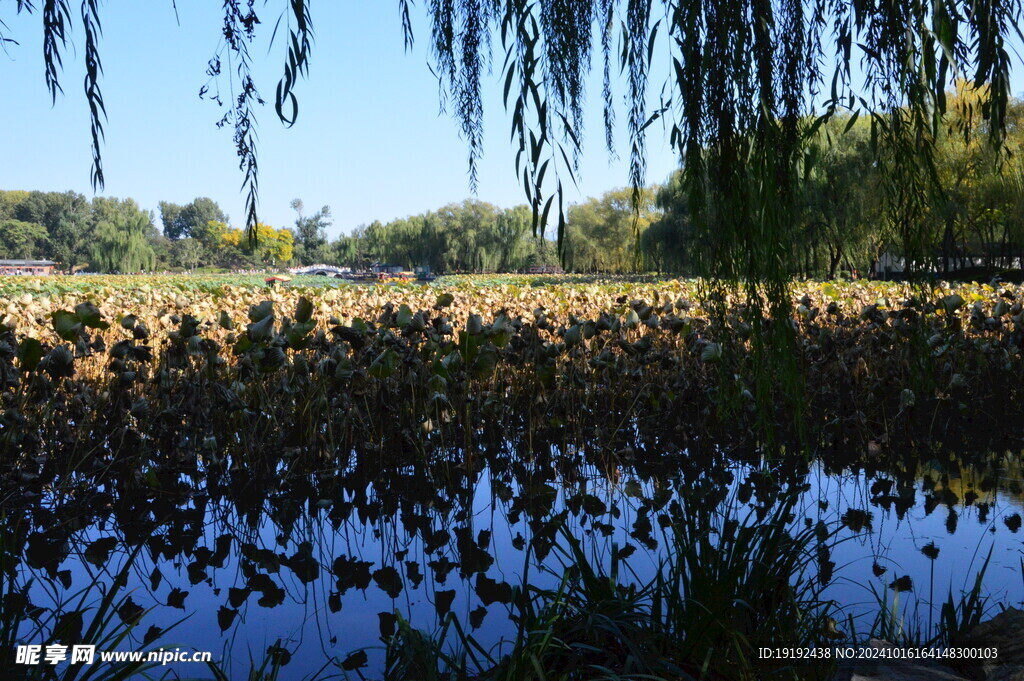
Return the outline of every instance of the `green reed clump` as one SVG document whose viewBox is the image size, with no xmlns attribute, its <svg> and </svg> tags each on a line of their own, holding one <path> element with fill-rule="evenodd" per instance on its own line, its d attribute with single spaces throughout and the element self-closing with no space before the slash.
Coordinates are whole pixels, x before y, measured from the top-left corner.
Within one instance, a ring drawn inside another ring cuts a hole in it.
<svg viewBox="0 0 1024 681">
<path fill-rule="evenodd" d="M 991 548 L 977 571 L 970 587 L 955 594 L 950 585 L 946 597 L 939 606 L 937 622 L 932 617 L 936 605 L 929 596 L 927 619 L 920 613 L 921 601 L 915 601 L 911 613 L 900 612 L 900 593 L 912 589 L 912 582 L 901 585 L 898 580 L 891 583 L 886 591 L 879 592 L 872 584 L 872 594 L 877 605 L 875 617 L 867 633 L 869 637 L 886 641 L 898 646 L 943 648 L 956 645 L 958 638 L 980 624 L 993 605 L 983 591 L 983 582 L 992 557 Z M 934 593 L 934 569 L 930 574 L 929 594 Z M 851 621 L 851 631 L 856 635 Z"/>
<path fill-rule="evenodd" d="M 828 641 L 833 605 L 821 598 L 822 582 L 815 567 L 819 547 L 825 539 L 817 527 L 792 528 L 793 500 L 777 502 L 769 509 L 756 507 L 740 517 L 739 506 L 730 501 L 715 513 L 694 509 L 694 519 L 673 524 L 668 564 L 659 577 L 665 583 L 657 588 L 656 615 L 679 641 L 680 655 L 691 662 L 691 670 L 697 678 L 745 679 L 822 678 L 815 669 L 794 669 L 774 661 L 760 661 L 757 651 L 759 647 L 786 645 L 809 647 Z"/>
<path fill-rule="evenodd" d="M 130 551 L 122 565 L 107 584 L 97 574 L 67 599 L 61 599 L 57 593 L 50 593 L 50 605 L 44 607 L 31 601 L 32 579 L 23 584 L 18 583 L 16 570 L 4 571 L 0 592 L 0 667 L 5 681 L 127 681 L 142 677 L 150 670 L 160 668 L 160 662 L 132 661 L 101 663 L 97 656 L 93 664 L 66 664 L 57 668 L 45 663 L 32 665 L 15 663 L 16 646 L 29 644 L 40 645 L 58 644 L 68 646 L 69 658 L 72 645 L 93 645 L 96 651 L 118 651 L 131 643 L 131 650 L 140 650 L 145 654 L 156 648 L 152 644 L 179 624 L 183 619 L 164 630 L 154 627 L 144 635 L 141 648 L 134 635 L 147 611 L 133 601 L 130 594 L 124 593 L 134 561 L 142 546 Z M 0 538 L 0 554 L 8 561 L 18 559 L 7 551 L 9 547 L 6 535 Z M 69 572 L 66 578 L 69 586 L 71 578 Z"/>
<path fill-rule="evenodd" d="M 654 577 L 642 581 L 613 548 L 609 564 L 586 554 L 577 538 L 564 531 L 555 547 L 560 557 L 561 575 L 556 588 L 542 588 L 530 583 L 526 575 L 511 597 L 510 617 L 517 625 L 516 636 L 487 651 L 450 616 L 438 635 L 430 636 L 401 621 L 396 634 L 387 640 L 385 680 L 432 679 L 451 681 L 522 681 L 594 679 L 647 679 L 751 681 L 828 678 L 832 670 L 829 660 L 797 666 L 785 661 L 758 659 L 757 647 L 786 645 L 810 647 L 828 643 L 833 605 L 820 597 L 820 584 L 814 580 L 815 545 L 822 540 L 813 529 L 795 530 L 792 521 L 793 501 L 782 501 L 738 519 L 735 499 L 728 499 L 710 511 L 678 512 L 674 524 L 665 531 L 665 552 Z"/>
</svg>

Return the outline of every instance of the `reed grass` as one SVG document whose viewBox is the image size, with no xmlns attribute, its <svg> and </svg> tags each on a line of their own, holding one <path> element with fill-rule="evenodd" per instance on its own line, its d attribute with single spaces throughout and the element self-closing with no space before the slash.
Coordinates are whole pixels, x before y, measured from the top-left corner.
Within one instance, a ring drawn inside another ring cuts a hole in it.
<svg viewBox="0 0 1024 681">
<path fill-rule="evenodd" d="M 737 504 L 734 498 L 711 510 L 698 510 L 682 516 L 665 534 L 665 553 L 653 578 L 640 581 L 614 550 L 607 561 L 594 560 L 571 533 L 562 532 L 554 549 L 560 563 L 557 588 L 539 588 L 524 578 L 511 601 L 510 617 L 517 625 L 515 637 L 485 651 L 451 614 L 435 636 L 417 630 L 401 619 L 396 634 L 387 641 L 385 681 L 416 678 L 452 681 L 525 681 L 589 679 L 661 679 L 761 681 L 771 679 L 826 679 L 832 669 L 829 662 L 801 666 L 758 659 L 758 647 L 786 645 L 810 647 L 826 643 L 834 604 L 823 599 L 813 577 L 815 532 L 796 529 L 792 522 L 793 501 L 775 503 L 767 516 L 736 518 Z"/>
</svg>

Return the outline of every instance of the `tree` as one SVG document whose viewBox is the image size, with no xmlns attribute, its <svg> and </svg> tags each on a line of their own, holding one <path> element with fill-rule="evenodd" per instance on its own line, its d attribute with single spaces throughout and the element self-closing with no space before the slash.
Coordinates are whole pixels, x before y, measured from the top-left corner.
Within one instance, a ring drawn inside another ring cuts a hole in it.
<svg viewBox="0 0 1024 681">
<path fill-rule="evenodd" d="M 894 224 L 883 208 L 888 190 L 880 165 L 893 160 L 878 161 L 870 120 L 846 114 L 822 122 L 806 148 L 800 181 L 795 187 L 796 208 L 789 246 L 778 263 L 787 276 L 795 275 L 834 278 L 841 269 L 869 271 L 884 251 L 946 273 L 971 264 L 993 268 L 1019 266 L 1024 249 L 1024 195 L 1024 160 L 1024 102 L 1011 97 L 1007 111 L 1008 129 L 1002 155 L 993 148 L 983 131 L 962 124 L 962 119 L 980 108 L 979 96 L 971 85 L 963 83 L 946 95 L 949 109 L 934 133 L 934 172 L 939 181 L 918 208 L 919 216 L 911 231 Z M 703 238 L 694 231 L 688 193 L 680 171 L 658 195 L 658 203 L 666 212 L 641 238 L 641 250 L 656 268 L 689 273 L 703 252 L 714 248 L 714 238 Z"/>
<path fill-rule="evenodd" d="M 634 248 L 657 215 L 655 200 L 655 189 L 642 189 L 635 197 L 632 189 L 620 189 L 606 192 L 599 198 L 592 198 L 583 203 L 572 206 L 569 211 L 569 226 L 565 242 L 566 264 L 575 271 L 599 271 L 630 272 L 637 271 L 642 265 Z"/>
<path fill-rule="evenodd" d="M 163 232 L 166 237 L 173 240 L 183 238 L 184 234 L 185 228 L 180 219 L 181 214 L 183 207 L 177 204 L 160 201 L 158 206 L 163 226 Z"/>
<path fill-rule="evenodd" d="M 145 222 L 147 227 L 141 231 L 148 233 L 153 227 L 152 217 L 148 212 L 141 209 L 134 199 L 128 198 L 107 197 L 97 196 L 91 201 L 91 219 L 95 225 L 104 222 L 112 222 L 119 218 L 124 222 L 133 224 Z"/>
<path fill-rule="evenodd" d="M 204 262 L 207 256 L 207 251 L 202 242 L 194 238 L 184 238 L 173 242 L 172 250 L 172 254 L 174 262 L 184 268 L 189 269 L 194 269 Z"/>
<path fill-rule="evenodd" d="M 377 261 L 408 267 L 426 266 L 438 274 L 458 270 L 479 270 L 504 268 L 501 250 L 500 218 L 503 212 L 490 204 L 474 201 L 466 201 L 460 204 L 451 204 L 435 211 L 393 220 L 385 224 L 378 221 L 358 228 L 350 235 L 339 237 L 331 246 L 334 257 L 339 264 L 355 268 L 363 268 Z M 508 215 L 521 215 L 521 211 L 512 208 Z M 519 238 L 517 230 L 512 229 L 510 233 Z M 511 251 L 516 252 L 517 247 L 514 243 Z"/>
<path fill-rule="evenodd" d="M 35 255 L 52 259 L 61 267 L 69 269 L 85 259 L 89 232 L 92 227 L 89 202 L 82 195 L 75 192 L 6 191 L 0 193 L 0 219 L 14 219 L 42 226 L 46 232 L 46 238 Z"/>
<path fill-rule="evenodd" d="M 48 239 L 46 230 L 42 225 L 18 220 L 9 219 L 0 221 L 0 257 L 15 259 L 26 259 L 39 258 Z"/>
<path fill-rule="evenodd" d="M 315 214 L 308 216 L 303 215 L 304 206 L 301 199 L 296 198 L 291 202 L 291 206 L 297 213 L 293 234 L 295 251 L 297 260 L 303 265 L 311 265 L 330 258 L 330 251 L 326 234 L 326 228 L 332 224 L 331 213 L 329 206 L 324 206 Z"/>
<path fill-rule="evenodd" d="M 227 217 L 216 202 L 206 197 L 199 197 L 184 206 L 161 201 L 159 207 L 165 235 L 170 239 L 175 240 L 183 238 L 199 238 L 199 232 L 209 221 L 228 222 Z"/>
<path fill-rule="evenodd" d="M 47 215 L 45 224 L 49 235 L 47 252 L 49 257 L 65 269 L 70 270 L 87 260 L 87 251 L 91 226 L 90 221 L 89 203 L 84 196 L 75 192 L 66 192 L 61 194 L 50 195 L 53 208 Z"/>
<path fill-rule="evenodd" d="M 19 206 L 29 198 L 29 192 L 22 190 L 0 190 L 0 219 L 14 219 L 17 217 Z"/>
<path fill-rule="evenodd" d="M 461 203 L 453 203 L 431 212 L 397 219 L 385 224 L 378 221 L 359 228 L 350 235 L 341 237 L 332 245 L 335 256 L 340 264 L 356 268 L 366 267 L 375 260 L 408 267 L 425 266 L 437 273 L 522 270 L 531 262 L 549 263 L 557 260 L 553 242 L 531 236 L 531 212 L 527 205 L 503 210 L 484 202 L 468 200 Z"/>
<path fill-rule="evenodd" d="M 691 212 L 688 203 L 689 198 L 681 171 L 676 171 L 664 186 L 657 189 L 655 193 L 655 204 L 661 212 L 646 231 L 640 235 L 640 253 L 647 267 L 656 271 L 663 271 L 692 274 L 695 268 L 694 252 L 700 248 L 695 237 Z"/>
<path fill-rule="evenodd" d="M 938 245 L 937 265 L 945 274 L 951 267 L 967 265 L 969 259 L 981 259 L 979 264 L 989 267 L 1008 263 L 1012 251 L 1019 252 L 1019 218 L 1015 219 L 1017 200 L 1017 182 L 1022 166 L 1019 153 L 1024 149 L 1024 102 L 1011 98 L 1007 105 L 1008 136 L 1004 145 L 1007 155 L 1000 155 L 989 143 L 984 127 L 969 124 L 985 104 L 987 86 L 978 87 L 968 81 L 957 81 L 954 90 L 947 94 L 949 112 L 936 139 L 936 170 L 941 183 L 934 194 L 926 238 Z"/>
<path fill-rule="evenodd" d="M 352 269 L 358 269 L 364 266 L 361 251 L 361 247 L 362 241 L 360 228 L 356 228 L 351 235 L 341 235 L 331 244 L 333 253 L 332 261 L 343 267 L 348 267 Z"/>
<path fill-rule="evenodd" d="M 219 247 L 222 257 L 235 266 L 250 265 L 267 266 L 283 266 L 293 259 L 294 251 L 294 243 L 291 231 L 287 229 L 277 229 L 259 222 L 256 239 L 249 239 L 242 230 L 225 226 L 221 231 Z"/>
<path fill-rule="evenodd" d="M 503 210 L 497 216 L 495 222 L 495 242 L 497 254 L 497 270 L 502 272 L 513 271 L 524 268 L 531 255 L 535 255 L 536 247 L 536 242 L 529 239 L 531 228 L 531 217 L 529 208 L 525 206 L 519 206 L 514 208 Z"/>
<path fill-rule="evenodd" d="M 871 147 L 871 130 L 867 121 L 854 120 L 848 117 L 838 117 L 823 125 L 809 147 L 810 169 L 802 185 L 806 215 L 802 222 L 805 228 L 793 243 L 789 269 L 793 273 L 802 271 L 805 276 L 823 276 L 834 280 L 839 266 L 845 264 L 847 269 L 868 269 L 889 237 L 881 212 L 881 190 Z M 823 251 L 826 262 L 820 262 Z"/>
<path fill-rule="evenodd" d="M 140 211 L 135 213 L 119 212 L 97 223 L 93 238 L 93 245 L 90 251 L 90 265 L 95 271 L 126 273 L 153 270 L 156 260 L 155 253 L 147 238 L 152 226 L 152 220 L 148 215 Z"/>
<path fill-rule="evenodd" d="M 192 230 L 192 238 L 199 242 L 208 251 L 212 250 L 218 247 L 222 241 L 224 233 L 230 228 L 226 221 L 220 220 L 210 220 L 201 225 L 196 225 Z"/>
</svg>

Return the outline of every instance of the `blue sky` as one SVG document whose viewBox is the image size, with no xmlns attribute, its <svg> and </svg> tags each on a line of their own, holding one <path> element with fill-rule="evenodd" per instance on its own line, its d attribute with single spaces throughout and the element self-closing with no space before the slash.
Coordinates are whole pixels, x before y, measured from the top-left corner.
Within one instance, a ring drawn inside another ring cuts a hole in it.
<svg viewBox="0 0 1024 681">
<path fill-rule="evenodd" d="M 260 113 L 260 219 L 279 227 L 293 224 L 292 198 L 302 198 L 308 212 L 329 204 L 335 216 L 331 236 L 365 223 L 419 213 L 470 197 L 466 144 L 459 138 L 457 122 L 439 111 L 438 85 L 428 69 L 428 27 L 418 6 L 415 48 L 405 54 L 396 2 L 336 0 L 313 5 L 316 39 L 309 79 L 299 84 L 300 116 L 294 128 L 284 129 L 269 102 Z M 200 195 L 214 198 L 238 226 L 244 221 L 244 198 L 230 129 L 215 128 L 221 110 L 196 95 L 207 79 L 204 70 L 220 39 L 220 3 L 203 0 L 178 0 L 179 27 L 171 0 L 109 0 L 103 4 L 102 85 L 108 117 L 104 161 L 106 195 L 136 198 L 142 207 L 156 211 L 159 200 L 185 203 Z M 53 107 L 45 87 L 39 15 L 15 15 L 13 3 L 1 3 L 0 16 L 19 43 L 0 56 L 0 129 L 4 130 L 0 189 L 76 190 L 91 197 L 88 114 L 82 90 L 84 36 L 76 21 L 62 79 L 65 94 Z M 525 202 L 517 179 L 497 73 L 485 89 L 485 153 L 480 169 L 477 197 L 504 207 Z M 570 189 L 570 203 L 628 183 L 626 159 L 611 163 L 604 147 L 600 102 L 600 64 L 595 60 L 579 189 Z M 252 50 L 262 95 L 270 102 L 282 68 L 285 44 L 279 38 L 268 54 L 269 38 L 281 3 L 257 4 L 264 26 Z M 677 164 L 658 127 L 649 144 L 649 180 L 662 182 Z M 617 148 L 628 150 L 624 134 Z"/>
</svg>

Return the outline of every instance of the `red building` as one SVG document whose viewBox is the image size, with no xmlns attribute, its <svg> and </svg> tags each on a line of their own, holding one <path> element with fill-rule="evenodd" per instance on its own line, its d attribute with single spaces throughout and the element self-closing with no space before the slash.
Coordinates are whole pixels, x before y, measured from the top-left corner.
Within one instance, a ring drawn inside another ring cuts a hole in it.
<svg viewBox="0 0 1024 681">
<path fill-rule="evenodd" d="M 51 275 L 55 264 L 53 261 L 41 260 L 0 260 L 0 275 L 23 275 L 44 276 Z"/>
</svg>

